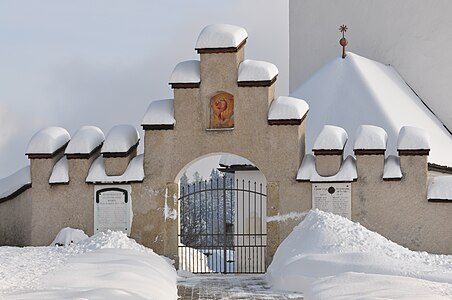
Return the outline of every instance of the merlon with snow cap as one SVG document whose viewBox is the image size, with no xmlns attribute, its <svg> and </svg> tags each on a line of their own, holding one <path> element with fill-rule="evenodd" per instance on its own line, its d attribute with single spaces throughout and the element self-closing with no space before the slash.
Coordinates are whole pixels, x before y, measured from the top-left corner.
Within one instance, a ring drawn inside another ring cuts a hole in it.
<svg viewBox="0 0 452 300">
<path fill-rule="evenodd" d="M 41 130 L 34 135 L 31 139 L 29 143 L 26 151 L 26 155 L 30 158 L 50 158 L 54 156 L 58 152 L 64 149 L 70 139 L 70 135 L 64 128 L 58 127 L 48 127 Z"/>
<path fill-rule="evenodd" d="M 245 29 L 241 27 L 233 25 L 225 24 L 213 24 L 205 27 L 201 32 L 196 43 L 195 49 L 199 53 L 220 53 L 235 52 L 242 47 L 243 47 L 246 42 L 248 35 Z"/>
</svg>

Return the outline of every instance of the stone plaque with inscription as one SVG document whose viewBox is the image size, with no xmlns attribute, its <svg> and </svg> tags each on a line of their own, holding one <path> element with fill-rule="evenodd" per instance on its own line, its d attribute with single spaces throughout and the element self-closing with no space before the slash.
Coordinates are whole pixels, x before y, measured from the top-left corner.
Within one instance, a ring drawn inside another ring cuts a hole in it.
<svg viewBox="0 0 452 300">
<path fill-rule="evenodd" d="M 324 211 L 329 212 L 351 219 L 351 183 L 312 183 L 312 209 L 318 209 Z"/>
<path fill-rule="evenodd" d="M 109 230 L 116 231 L 121 231 L 130 234 L 131 220 L 132 211 L 131 208 L 131 187 L 127 185 L 128 186 L 95 186 L 94 193 L 94 232 L 96 233 Z"/>
</svg>

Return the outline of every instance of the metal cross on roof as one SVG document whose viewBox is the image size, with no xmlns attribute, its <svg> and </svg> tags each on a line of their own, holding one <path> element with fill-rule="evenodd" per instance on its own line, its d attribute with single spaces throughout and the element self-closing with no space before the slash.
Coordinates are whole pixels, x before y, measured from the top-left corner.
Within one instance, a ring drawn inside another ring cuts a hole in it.
<svg viewBox="0 0 452 300">
<path fill-rule="evenodd" d="M 339 27 L 339 31 L 342 32 L 342 37 L 339 42 L 342 47 L 342 58 L 344 59 L 346 56 L 345 47 L 347 46 L 348 42 L 348 41 L 345 37 L 345 33 L 348 29 L 348 27 L 344 24 Z"/>
</svg>

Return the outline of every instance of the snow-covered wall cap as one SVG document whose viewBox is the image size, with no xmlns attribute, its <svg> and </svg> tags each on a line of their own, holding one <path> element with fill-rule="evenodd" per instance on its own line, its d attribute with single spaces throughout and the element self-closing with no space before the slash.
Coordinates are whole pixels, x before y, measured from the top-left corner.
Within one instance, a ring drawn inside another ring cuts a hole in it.
<svg viewBox="0 0 452 300">
<path fill-rule="evenodd" d="M 400 166 L 400 160 L 398 156 L 393 155 L 389 155 L 385 160 L 384 166 L 383 177 L 384 180 L 399 180 L 402 178 L 402 174 Z"/>
<path fill-rule="evenodd" d="M 427 197 L 430 202 L 452 202 L 452 176 L 438 176 L 432 178 L 429 180 Z"/>
<path fill-rule="evenodd" d="M 336 126 L 328 125 L 324 125 L 314 144 L 313 150 L 315 154 L 320 154 L 324 151 L 329 151 L 333 154 L 340 154 L 343 150 L 348 138 L 347 132 L 343 128 Z"/>
<path fill-rule="evenodd" d="M 174 115 L 174 99 L 166 99 L 164 100 L 159 100 L 151 102 L 144 116 L 142 123 L 143 129 L 147 130 L 158 129 L 173 129 L 176 122 Z"/>
<path fill-rule="evenodd" d="M 266 85 L 270 85 L 275 82 L 278 74 L 278 69 L 274 64 L 267 62 L 263 61 L 251 60 L 247 59 L 240 63 L 238 71 L 238 85 L 242 86 L 245 81 L 249 83 L 254 82 L 266 82 Z"/>
<path fill-rule="evenodd" d="M 101 153 L 105 156 L 113 153 L 126 155 L 133 149 L 138 146 L 139 138 L 139 134 L 137 130 L 134 126 L 130 125 L 117 125 L 110 129 L 110 130 L 101 149 Z"/>
<path fill-rule="evenodd" d="M 30 166 L 26 166 L 8 177 L 0 179 L 0 203 L 13 198 L 31 186 L 31 179 Z"/>
<path fill-rule="evenodd" d="M 292 97 L 280 96 L 272 102 L 269 110 L 268 117 L 269 123 L 272 125 L 276 125 L 289 122 L 293 120 L 297 124 L 299 125 L 305 117 L 309 109 L 309 105 L 304 100 Z M 287 125 L 286 123 L 282 125 Z"/>
<path fill-rule="evenodd" d="M 69 170 L 67 158 L 64 155 L 54 166 L 51 175 L 49 179 L 49 183 L 51 184 L 62 183 L 68 183 L 69 181 Z"/>
<path fill-rule="evenodd" d="M 213 24 L 205 27 L 201 32 L 196 43 L 195 49 L 202 53 L 201 49 L 216 49 L 235 48 L 235 52 L 247 39 L 248 35 L 245 29 L 241 27 L 233 25 L 225 24 Z"/>
<path fill-rule="evenodd" d="M 31 139 L 28 145 L 26 153 L 30 158 L 39 158 L 37 157 L 47 158 L 52 156 L 59 150 L 69 142 L 70 136 L 66 129 L 59 127 L 47 127 L 37 132 Z"/>
<path fill-rule="evenodd" d="M 371 125 L 360 125 L 357 130 L 356 135 L 354 146 L 354 150 L 356 154 L 360 154 L 360 151 L 364 152 L 368 152 L 368 150 L 376 151 L 380 154 L 384 154 L 387 146 L 388 134 L 383 128 Z"/>
<path fill-rule="evenodd" d="M 200 79 L 200 60 L 188 60 L 190 61 L 185 61 L 178 63 L 171 74 L 169 83 L 173 88 L 182 87 L 199 87 Z"/>
<path fill-rule="evenodd" d="M 413 154 L 428 155 L 430 148 L 430 139 L 428 134 L 425 130 L 415 127 L 409 126 L 405 126 L 400 129 L 398 139 L 397 147 L 400 154 Z"/>
<path fill-rule="evenodd" d="M 240 156 L 232 154 L 226 154 L 221 156 L 219 161 L 219 165 L 225 167 L 236 166 L 240 165 L 241 166 L 254 166 L 254 164 L 250 161 Z"/>
<path fill-rule="evenodd" d="M 107 176 L 105 172 L 105 167 L 104 159 L 101 155 L 94 161 L 88 173 L 86 180 L 86 182 L 91 183 L 115 183 L 138 182 L 142 182 L 144 178 L 143 157 L 143 153 L 135 157 L 130 161 L 128 166 L 126 170 L 122 175 L 118 176 Z"/>
<path fill-rule="evenodd" d="M 317 173 L 316 166 L 316 160 L 314 156 L 308 153 L 303 159 L 302 163 L 298 171 L 296 179 L 300 181 L 323 182 L 351 182 L 357 179 L 356 162 L 355 158 L 351 155 L 346 158 L 342 164 L 340 170 L 335 175 L 327 177 L 321 176 Z"/>
<path fill-rule="evenodd" d="M 104 133 L 98 127 L 94 126 L 84 126 L 79 128 L 75 134 L 70 141 L 66 148 L 65 153 L 70 158 L 74 155 L 89 155 L 104 142 L 105 138 Z"/>
</svg>

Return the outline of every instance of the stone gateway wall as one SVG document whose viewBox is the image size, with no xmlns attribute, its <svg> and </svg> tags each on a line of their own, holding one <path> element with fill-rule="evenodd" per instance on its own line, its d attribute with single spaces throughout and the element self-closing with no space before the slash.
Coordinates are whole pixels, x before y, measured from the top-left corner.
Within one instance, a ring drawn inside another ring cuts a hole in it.
<svg viewBox="0 0 452 300">
<path fill-rule="evenodd" d="M 84 128 L 83 138 L 77 133 L 73 138 L 62 128 L 49 128 L 34 137 L 27 152 L 31 166 L 29 179 L 8 194 L 0 197 L 0 245 L 49 245 L 60 229 L 67 226 L 81 229 L 91 236 L 94 232 L 95 190 L 102 188 L 126 188 L 132 212 L 130 236 L 157 253 L 178 260 L 178 177 L 187 165 L 199 158 L 210 154 L 227 153 L 238 155 L 251 161 L 267 179 L 267 264 L 269 264 L 278 246 L 300 221 L 315 201 L 316 207 L 342 214 L 400 244 L 415 250 L 423 250 L 436 253 L 452 254 L 452 238 L 448 230 L 452 224 L 452 201 L 446 196 L 440 203 L 428 201 L 427 146 L 407 148 L 400 143 L 399 156 L 385 158 L 386 140 L 382 140 L 383 147 L 369 145 L 355 149 L 355 156 L 342 157 L 348 133 L 331 125 L 325 132 L 326 140 L 318 143 L 314 153 L 305 155 L 305 121 L 309 108 L 304 100 L 287 97 L 274 98 L 278 72 L 277 67 L 269 63 L 244 59 L 247 35 L 243 28 L 221 24 L 206 27 L 200 35 L 196 49 L 200 55 L 200 61 L 182 62 L 176 66 L 170 80 L 175 99 L 155 101 L 150 104 L 142 123 L 144 131 L 144 153 L 138 156 L 136 151 L 140 138 L 134 126 L 119 125 L 112 128 L 106 138 L 98 128 Z M 370 129 L 385 136 L 384 130 Z M 339 132 L 340 138 L 330 135 Z M 342 203 L 331 203 L 335 198 Z M 421 134 L 410 129 L 411 134 Z"/>
</svg>

